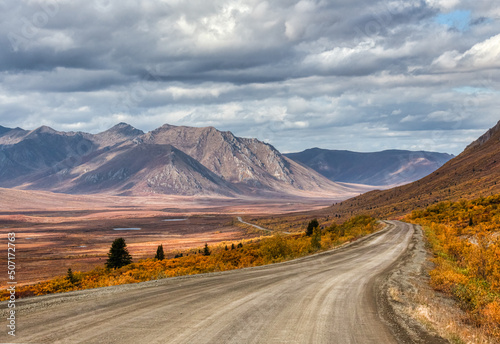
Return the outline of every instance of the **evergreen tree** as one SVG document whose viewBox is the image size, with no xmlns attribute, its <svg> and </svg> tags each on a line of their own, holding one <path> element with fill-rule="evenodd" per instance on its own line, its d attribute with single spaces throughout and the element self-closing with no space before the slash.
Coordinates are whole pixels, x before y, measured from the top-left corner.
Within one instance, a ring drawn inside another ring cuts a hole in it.
<svg viewBox="0 0 500 344">
<path fill-rule="evenodd" d="M 116 238 L 112 244 L 110 250 L 108 254 L 108 258 L 106 263 L 106 267 L 110 269 L 117 268 L 130 264 L 132 262 L 132 258 L 127 249 L 125 241 L 123 238 Z"/>
<path fill-rule="evenodd" d="M 212 253 L 210 252 L 207 242 L 204 247 L 203 254 L 203 255 L 208 256 Z"/>
<path fill-rule="evenodd" d="M 67 276 L 66 277 L 68 281 L 72 284 L 73 284 L 78 281 L 77 280 L 73 273 L 71 268 L 68 268 L 67 272 Z"/>
<path fill-rule="evenodd" d="M 319 223 L 318 223 L 317 219 L 314 219 L 310 221 L 306 230 L 306 235 L 308 236 L 312 236 L 313 234 L 314 228 L 319 227 Z"/>
<path fill-rule="evenodd" d="M 231 249 L 232 250 L 236 249 L 235 248 L 234 242 L 233 244 L 232 242 Z"/>
<path fill-rule="evenodd" d="M 165 257 L 165 256 L 162 244 L 158 246 L 156 254 L 154 258 L 160 260 L 160 261 L 166 258 Z"/>
<path fill-rule="evenodd" d="M 237 248 L 242 248 L 243 246 L 244 245 L 240 242 L 237 246 Z"/>
</svg>

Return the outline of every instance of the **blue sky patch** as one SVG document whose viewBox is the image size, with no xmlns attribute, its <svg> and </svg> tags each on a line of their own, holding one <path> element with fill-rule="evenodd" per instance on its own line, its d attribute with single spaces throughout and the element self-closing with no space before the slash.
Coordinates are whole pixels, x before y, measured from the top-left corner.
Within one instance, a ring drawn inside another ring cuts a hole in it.
<svg viewBox="0 0 500 344">
<path fill-rule="evenodd" d="M 471 11 L 467 10 L 457 10 L 452 12 L 439 14 L 435 19 L 436 22 L 440 24 L 445 25 L 451 28 L 454 28 L 462 32 L 467 31 L 469 28 L 471 20 Z"/>
<path fill-rule="evenodd" d="M 487 93 L 493 92 L 492 91 L 492 90 L 488 88 L 484 87 L 477 87 L 466 86 L 462 87 L 454 88 L 453 90 L 456 92 L 468 94 Z"/>
</svg>

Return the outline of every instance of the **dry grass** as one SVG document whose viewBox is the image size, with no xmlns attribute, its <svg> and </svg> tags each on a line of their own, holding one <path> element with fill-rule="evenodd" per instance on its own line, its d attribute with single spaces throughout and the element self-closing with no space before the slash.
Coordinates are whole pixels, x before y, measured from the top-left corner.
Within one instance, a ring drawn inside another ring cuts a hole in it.
<svg viewBox="0 0 500 344">
<path fill-rule="evenodd" d="M 403 301 L 401 297 L 401 293 L 399 289 L 394 287 L 389 287 L 388 294 L 389 292 L 389 298 L 390 296 L 391 300 L 399 303 L 402 303 Z"/>
<path fill-rule="evenodd" d="M 413 305 L 407 308 L 407 314 L 421 323 L 428 329 L 433 330 L 442 337 L 447 339 L 452 343 L 489 344 L 500 343 L 494 338 L 488 336 L 484 329 L 476 327 L 469 322 L 469 318 L 467 314 L 459 309 L 458 305 L 444 295 L 434 291 L 426 284 L 422 283 L 418 283 L 417 288 L 418 292 L 411 294 L 409 298 Z"/>
</svg>

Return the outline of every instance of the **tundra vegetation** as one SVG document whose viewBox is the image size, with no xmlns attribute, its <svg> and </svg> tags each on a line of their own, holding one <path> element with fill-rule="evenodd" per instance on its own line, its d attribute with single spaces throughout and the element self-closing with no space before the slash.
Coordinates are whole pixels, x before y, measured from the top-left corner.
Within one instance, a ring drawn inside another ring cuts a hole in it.
<svg viewBox="0 0 500 344">
<path fill-rule="evenodd" d="M 257 266 L 289 260 L 332 248 L 374 232 L 381 227 L 374 218 L 367 216 L 357 216 L 340 225 L 334 224 L 323 229 L 318 225 L 313 228 L 313 233 L 311 238 L 304 233 L 285 235 L 280 233 L 254 241 L 241 242 L 236 245 L 231 243 L 231 249 L 227 248 L 228 243 L 224 242 L 210 247 L 206 245 L 202 248 L 175 254 L 175 258 L 171 258 L 159 259 L 158 255 L 154 258 L 141 260 L 119 267 L 98 267 L 88 272 L 72 271 L 68 270 L 68 274 L 51 280 L 35 284 L 18 287 L 17 297 L 23 297 L 109 286 L 153 280 L 162 278 L 231 270 L 241 268 Z M 115 249 L 120 246 L 120 256 L 124 254 L 124 241 L 117 244 L 113 243 Z M 4 289 L 0 295 L 1 300 L 7 300 L 10 294 Z M 174 257 L 173 251 L 169 256 Z"/>
<path fill-rule="evenodd" d="M 422 225 L 430 247 L 434 254 L 433 260 L 435 267 L 430 273 L 430 282 L 432 287 L 453 297 L 467 314 L 473 324 L 484 329 L 489 334 L 500 339 L 500 194 L 488 197 L 471 200 L 461 200 L 457 202 L 442 202 L 429 207 L 424 210 L 414 211 L 406 217 L 407 221 Z"/>
</svg>

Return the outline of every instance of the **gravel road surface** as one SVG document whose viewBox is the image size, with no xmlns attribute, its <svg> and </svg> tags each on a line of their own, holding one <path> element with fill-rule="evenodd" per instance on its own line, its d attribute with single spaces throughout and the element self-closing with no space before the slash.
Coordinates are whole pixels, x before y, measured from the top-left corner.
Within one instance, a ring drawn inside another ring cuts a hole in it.
<svg viewBox="0 0 500 344">
<path fill-rule="evenodd" d="M 279 264 L 212 274 L 167 279 L 137 284 L 68 293 L 21 300 L 17 301 L 16 326 L 16 337 L 8 336 L 5 325 L 0 334 L 0 342 L 23 343 L 206 343 L 385 343 L 403 343 L 377 307 L 379 288 L 387 274 L 406 250 L 415 230 L 412 225 L 395 221 L 387 221 L 388 226 L 383 230 L 342 248 Z M 3 320 L 7 315 L 5 301 L 0 306 Z"/>
</svg>

